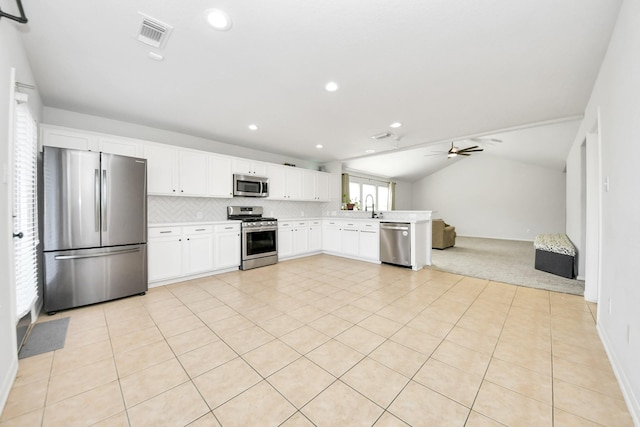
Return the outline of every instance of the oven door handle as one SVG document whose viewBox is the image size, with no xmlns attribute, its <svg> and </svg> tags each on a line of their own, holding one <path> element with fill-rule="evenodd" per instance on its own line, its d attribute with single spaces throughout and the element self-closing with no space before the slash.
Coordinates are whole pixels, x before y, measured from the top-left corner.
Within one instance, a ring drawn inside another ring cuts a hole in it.
<svg viewBox="0 0 640 427">
<path fill-rule="evenodd" d="M 258 227 L 246 228 L 242 229 L 243 234 L 246 234 L 254 232 L 271 231 L 277 231 L 278 229 L 277 227 L 271 226 L 267 226 L 263 227 Z"/>
</svg>

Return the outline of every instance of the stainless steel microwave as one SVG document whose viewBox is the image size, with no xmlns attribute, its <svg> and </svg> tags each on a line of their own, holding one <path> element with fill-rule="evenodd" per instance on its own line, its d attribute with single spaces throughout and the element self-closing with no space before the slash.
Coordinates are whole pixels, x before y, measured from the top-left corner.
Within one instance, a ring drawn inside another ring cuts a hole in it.
<svg viewBox="0 0 640 427">
<path fill-rule="evenodd" d="M 252 175 L 234 174 L 233 177 L 233 196 L 256 197 L 268 197 L 269 193 L 269 179 L 266 177 Z"/>
</svg>

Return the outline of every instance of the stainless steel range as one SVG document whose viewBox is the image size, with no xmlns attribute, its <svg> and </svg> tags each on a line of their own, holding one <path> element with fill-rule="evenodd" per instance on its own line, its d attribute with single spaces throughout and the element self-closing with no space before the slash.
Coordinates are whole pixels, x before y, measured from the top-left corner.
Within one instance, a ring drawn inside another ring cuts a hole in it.
<svg viewBox="0 0 640 427">
<path fill-rule="evenodd" d="M 227 218 L 230 220 L 241 220 L 241 246 L 242 250 L 240 270 L 245 270 L 260 267 L 277 263 L 278 259 L 277 250 L 277 219 L 263 217 L 263 208 L 259 206 L 228 206 L 227 211 Z"/>
</svg>

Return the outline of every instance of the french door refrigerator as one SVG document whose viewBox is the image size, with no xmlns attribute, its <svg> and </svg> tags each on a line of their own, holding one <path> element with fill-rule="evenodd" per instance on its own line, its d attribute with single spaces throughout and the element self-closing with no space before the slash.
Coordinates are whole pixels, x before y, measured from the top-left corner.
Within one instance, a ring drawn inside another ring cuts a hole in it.
<svg viewBox="0 0 640 427">
<path fill-rule="evenodd" d="M 44 280 L 44 310 L 49 313 L 62 310 L 147 292 L 147 214 L 146 159 L 94 152 L 48 147 L 44 147 L 43 160 L 43 234 Z"/>
</svg>

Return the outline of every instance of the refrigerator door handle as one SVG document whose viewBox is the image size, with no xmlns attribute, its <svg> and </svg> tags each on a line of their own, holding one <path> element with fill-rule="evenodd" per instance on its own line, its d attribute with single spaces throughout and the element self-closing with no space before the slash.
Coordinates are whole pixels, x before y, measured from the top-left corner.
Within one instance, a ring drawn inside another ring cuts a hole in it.
<svg viewBox="0 0 640 427">
<path fill-rule="evenodd" d="M 107 187 L 107 171 L 102 169 L 102 231 L 105 232 L 107 231 L 107 193 L 108 188 Z"/>
<path fill-rule="evenodd" d="M 95 223 L 95 231 L 98 232 L 100 231 L 100 179 L 99 170 L 95 168 L 94 173 L 94 201 Z"/>
<path fill-rule="evenodd" d="M 80 259 L 87 258 L 100 257 L 114 255 L 118 255 L 128 253 L 139 252 L 141 248 L 137 248 L 133 249 L 130 249 L 115 251 L 84 255 L 61 255 L 53 257 L 56 260 L 65 260 Z"/>
</svg>

